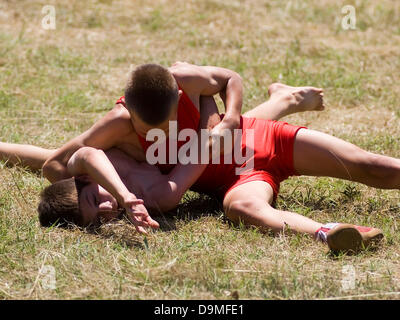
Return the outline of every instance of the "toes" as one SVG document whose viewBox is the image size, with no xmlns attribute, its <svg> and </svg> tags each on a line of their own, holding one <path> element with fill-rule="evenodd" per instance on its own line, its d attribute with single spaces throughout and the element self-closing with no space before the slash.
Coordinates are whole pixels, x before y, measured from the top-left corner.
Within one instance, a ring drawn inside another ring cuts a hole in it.
<svg viewBox="0 0 400 320">
<path fill-rule="evenodd" d="M 312 92 L 312 93 L 317 95 L 322 94 L 323 94 L 323 89 L 321 88 L 309 87 L 305 87 L 304 90 L 306 92 Z"/>
<path fill-rule="evenodd" d="M 315 110 L 317 111 L 321 111 L 325 109 L 326 107 L 322 99 L 321 100 L 316 109 Z"/>
<path fill-rule="evenodd" d="M 313 89 L 313 92 L 314 94 L 323 96 L 324 94 L 322 89 Z"/>
<path fill-rule="evenodd" d="M 309 87 L 308 88 L 315 92 L 320 93 L 324 92 L 323 91 L 323 88 Z"/>
</svg>

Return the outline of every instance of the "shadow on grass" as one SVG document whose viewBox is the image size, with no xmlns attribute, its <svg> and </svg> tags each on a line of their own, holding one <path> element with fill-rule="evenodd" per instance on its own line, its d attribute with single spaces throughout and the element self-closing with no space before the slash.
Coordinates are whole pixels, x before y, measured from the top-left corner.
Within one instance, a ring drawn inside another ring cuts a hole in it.
<svg viewBox="0 0 400 320">
<path fill-rule="evenodd" d="M 219 216 L 221 213 L 222 206 L 220 201 L 214 197 L 204 194 L 190 193 L 190 195 L 186 195 L 180 205 L 175 209 L 165 213 L 153 212 L 149 212 L 154 220 L 156 220 L 160 225 L 158 232 L 168 232 L 177 230 L 177 221 L 182 220 L 186 222 L 196 220 L 206 216 Z M 103 224 L 90 226 L 85 228 L 80 228 L 76 226 L 69 226 L 73 229 L 78 229 L 83 232 L 99 237 L 110 240 L 125 247 L 131 248 L 146 249 L 146 238 L 138 234 L 133 225 L 128 221 L 126 217 L 121 218 Z"/>
<path fill-rule="evenodd" d="M 359 251 L 350 251 L 352 250 L 344 251 L 337 251 L 329 250 L 327 253 L 327 257 L 333 260 L 339 260 L 344 257 L 349 256 L 355 256 L 362 257 L 367 256 L 371 254 L 373 254 L 377 252 L 383 247 L 383 242 L 371 245 L 367 247 L 363 247 L 358 250 Z"/>
<path fill-rule="evenodd" d="M 121 221 L 116 221 L 99 226 L 95 228 L 84 230 L 88 233 L 100 237 L 104 239 L 110 240 L 124 247 L 130 248 L 145 249 L 145 245 L 143 241 L 143 237 L 137 234 L 135 228 Z"/>
<path fill-rule="evenodd" d="M 58 229 L 65 230 L 69 232 L 74 232 L 81 233 L 95 237 L 110 240 L 115 243 L 123 247 L 131 248 L 146 249 L 143 241 L 143 237 L 136 232 L 134 226 L 129 223 L 124 221 L 124 219 L 115 219 L 104 224 L 96 225 L 92 225 L 84 228 L 71 223 L 67 224 L 55 224 L 50 227 L 43 227 L 50 231 L 53 229 Z"/>
<path fill-rule="evenodd" d="M 197 220 L 203 217 L 208 216 L 217 216 L 221 215 L 222 203 L 216 197 L 209 195 L 190 192 L 184 196 L 183 200 L 175 209 L 165 213 L 158 213 L 152 217 L 160 224 L 160 230 L 164 232 L 168 232 L 177 229 L 176 222 L 180 220 L 186 221 L 190 221 Z"/>
<path fill-rule="evenodd" d="M 175 217 L 179 219 L 190 220 L 196 220 L 202 217 L 207 216 L 216 216 L 221 214 L 222 209 L 222 201 L 215 197 L 211 195 L 195 193 L 195 194 L 192 193 L 184 196 L 183 202 L 179 205 L 175 211 L 176 213 Z"/>
</svg>

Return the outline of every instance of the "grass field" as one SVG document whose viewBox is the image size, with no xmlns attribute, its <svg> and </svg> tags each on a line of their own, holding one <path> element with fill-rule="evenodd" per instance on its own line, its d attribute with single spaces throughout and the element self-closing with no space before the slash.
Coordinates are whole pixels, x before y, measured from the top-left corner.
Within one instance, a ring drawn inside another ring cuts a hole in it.
<svg viewBox="0 0 400 320">
<path fill-rule="evenodd" d="M 129 70 L 140 63 L 155 62 L 168 66 L 178 60 L 230 68 L 240 73 L 245 85 L 244 111 L 251 109 L 268 98 L 267 88 L 270 83 L 278 81 L 291 85 L 311 85 L 325 88 L 326 111 L 293 115 L 283 120 L 335 135 L 376 153 L 400 157 L 400 2 L 395 0 L 345 1 L 315 0 L 289 1 L 265 0 L 227 1 L 220 0 L 144 1 L 101 0 L 95 1 L 8 0 L 0 2 L 0 141 L 31 144 L 55 148 L 82 132 L 108 111 L 122 94 Z M 252 229 L 231 226 L 225 219 L 216 201 L 193 193 L 187 194 L 176 216 L 162 219 L 163 229 L 146 237 L 135 234 L 134 228 L 123 222 L 103 226 L 97 233 L 40 228 L 36 211 L 40 190 L 49 183 L 43 177 L 22 168 L 9 168 L 2 162 L 0 173 L 0 299 L 328 299 L 332 298 L 375 299 L 400 299 L 400 237 L 399 233 L 400 201 L 399 192 L 377 190 L 358 184 L 327 178 L 293 178 L 283 183 L 277 206 L 300 213 L 322 222 L 340 221 L 382 228 L 387 239 L 380 251 L 333 257 L 326 253 L 328 248 L 303 235 L 271 236 Z M 349 3 L 356 8 L 356 30 L 343 30 L 341 8 Z M 56 10 L 56 30 L 46 30 L 41 27 L 44 5 L 54 5 Z M 41 271 L 44 266 L 55 268 L 55 289 L 47 287 Z M 355 276 L 354 288 L 343 286 L 349 267 Z"/>
</svg>

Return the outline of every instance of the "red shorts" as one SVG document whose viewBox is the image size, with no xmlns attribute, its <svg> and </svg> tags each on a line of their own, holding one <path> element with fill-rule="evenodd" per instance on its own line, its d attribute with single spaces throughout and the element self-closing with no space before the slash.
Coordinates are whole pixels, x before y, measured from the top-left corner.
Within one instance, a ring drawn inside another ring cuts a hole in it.
<svg viewBox="0 0 400 320">
<path fill-rule="evenodd" d="M 246 149 L 251 148 L 252 143 L 251 134 L 254 134 L 253 156 L 242 163 L 236 163 L 233 157 L 232 164 L 223 164 L 225 158 L 221 157 L 220 164 L 209 164 L 205 171 L 192 188 L 194 190 L 209 193 L 213 193 L 220 197 L 224 197 L 230 191 L 236 187 L 245 183 L 253 181 L 264 181 L 271 185 L 274 193 L 274 201 L 279 193 L 280 182 L 288 178 L 289 176 L 298 175 L 293 166 L 293 153 L 294 141 L 298 130 L 305 127 L 291 125 L 285 122 L 242 117 L 241 119 L 242 139 L 241 143 L 242 155 L 246 155 Z M 235 169 L 242 168 L 246 168 L 246 166 L 251 168 L 238 175 Z"/>
</svg>

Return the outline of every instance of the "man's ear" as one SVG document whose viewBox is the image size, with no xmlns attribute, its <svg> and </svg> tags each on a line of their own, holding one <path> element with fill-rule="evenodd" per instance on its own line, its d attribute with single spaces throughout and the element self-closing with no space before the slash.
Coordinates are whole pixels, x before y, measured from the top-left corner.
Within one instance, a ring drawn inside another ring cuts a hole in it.
<svg viewBox="0 0 400 320">
<path fill-rule="evenodd" d="M 178 90 L 178 103 L 183 93 L 183 91 L 182 90 Z"/>
</svg>

